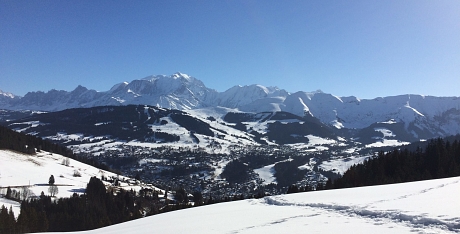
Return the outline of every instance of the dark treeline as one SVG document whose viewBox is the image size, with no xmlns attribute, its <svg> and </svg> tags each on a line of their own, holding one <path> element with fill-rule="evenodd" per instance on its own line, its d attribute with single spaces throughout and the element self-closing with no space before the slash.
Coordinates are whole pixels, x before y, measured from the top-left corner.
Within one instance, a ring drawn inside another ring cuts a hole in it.
<svg viewBox="0 0 460 234">
<path fill-rule="evenodd" d="M 33 154 L 37 151 L 43 150 L 63 155 L 68 157 L 72 153 L 66 148 L 58 145 L 51 142 L 35 136 L 28 135 L 14 131 L 3 126 L 0 126 L 0 149 L 8 149 L 20 152 L 27 154 Z"/>
<path fill-rule="evenodd" d="M 396 149 L 387 153 L 381 152 L 375 157 L 368 159 L 364 163 L 355 165 L 349 168 L 342 177 L 336 180 L 332 183 L 328 182 L 326 188 L 343 188 L 387 184 L 416 181 L 442 178 L 460 176 L 460 141 L 456 138 L 449 140 L 440 138 L 429 141 L 424 150 L 419 147 L 414 150 L 405 149 L 401 150 Z"/>
<path fill-rule="evenodd" d="M 91 159 L 74 154 L 71 150 L 66 147 L 38 137 L 17 132 L 6 127 L 0 125 L 0 149 L 7 149 L 28 154 L 34 154 L 41 151 L 41 150 L 62 155 L 93 166 L 103 170 L 110 171 L 114 172 L 108 166 L 97 161 L 93 159 Z"/>
<path fill-rule="evenodd" d="M 141 201 L 136 199 L 135 192 L 120 190 L 115 196 L 112 192 L 107 192 L 105 187 L 101 180 L 93 176 L 88 183 L 85 195 L 79 195 L 75 194 L 69 198 L 62 198 L 52 201 L 51 197 L 43 195 L 36 199 L 23 200 L 21 203 L 21 210 L 17 220 L 11 219 L 11 215 L 5 215 L 3 208 L 0 217 L 0 223 L 8 224 L 0 233 L 22 233 L 52 231 L 77 231 L 93 229 L 142 217 L 140 210 L 142 206 L 134 203 Z"/>
<path fill-rule="evenodd" d="M 4 233 L 6 234 L 13 233 L 17 233 L 16 228 L 16 220 L 11 206 L 10 209 L 8 209 L 4 206 L 2 204 L 2 207 L 0 207 L 0 233 Z"/>
<path fill-rule="evenodd" d="M 319 183 L 315 186 L 308 186 L 304 187 L 295 185 L 290 185 L 286 193 L 293 193 L 313 191 L 328 189 L 348 188 L 355 187 L 409 182 L 460 176 L 460 135 L 452 136 L 453 137 L 433 139 L 427 142 L 408 145 L 400 149 L 395 149 L 386 153 L 382 151 L 374 157 L 368 159 L 361 164 L 357 164 L 352 166 L 340 177 L 336 179 L 330 178 L 325 185 Z"/>
</svg>

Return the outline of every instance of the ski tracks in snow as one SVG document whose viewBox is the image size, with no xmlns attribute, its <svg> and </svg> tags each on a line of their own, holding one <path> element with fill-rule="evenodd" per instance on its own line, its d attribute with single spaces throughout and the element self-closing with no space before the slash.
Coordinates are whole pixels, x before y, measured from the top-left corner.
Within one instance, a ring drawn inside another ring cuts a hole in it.
<svg viewBox="0 0 460 234">
<path fill-rule="evenodd" d="M 380 210 L 369 208 L 371 206 L 375 204 L 404 199 L 423 194 L 428 192 L 434 190 L 459 183 L 459 180 L 456 181 L 421 190 L 415 193 L 399 196 L 393 199 L 381 200 L 361 205 L 344 205 L 333 203 L 329 204 L 325 203 L 297 203 L 289 201 L 286 197 L 281 197 L 277 196 L 271 197 L 266 197 L 261 200 L 261 203 L 268 205 L 279 206 L 285 206 L 304 207 L 310 209 L 320 209 L 322 211 L 330 212 L 343 215 L 352 218 L 367 219 L 377 225 L 390 224 L 399 225 L 403 225 L 411 228 L 413 232 L 422 233 L 460 233 L 460 217 L 447 218 L 442 220 L 434 217 L 430 217 L 425 213 L 413 214 L 395 209 L 388 209 Z M 294 216 L 290 218 L 299 218 L 299 216 Z M 281 220 L 285 223 L 286 219 Z M 442 217 L 443 215 L 437 216 Z"/>
<path fill-rule="evenodd" d="M 421 190 L 417 192 L 405 195 L 400 196 L 391 200 L 392 201 L 410 198 L 411 197 L 423 194 L 433 190 L 439 189 L 444 187 L 457 184 L 460 180 L 455 180 L 455 181 L 448 183 L 443 184 L 433 187 Z M 379 203 L 381 203 L 391 201 L 388 199 L 383 199 L 385 200 L 381 200 L 369 203 L 364 207 L 366 207 Z"/>
</svg>

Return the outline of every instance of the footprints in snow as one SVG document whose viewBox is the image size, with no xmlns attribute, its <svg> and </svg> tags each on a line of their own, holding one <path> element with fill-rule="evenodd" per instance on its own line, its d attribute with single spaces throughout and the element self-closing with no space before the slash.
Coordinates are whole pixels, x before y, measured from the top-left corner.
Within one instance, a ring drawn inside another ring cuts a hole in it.
<svg viewBox="0 0 460 234">
<path fill-rule="evenodd" d="M 299 206 L 322 209 L 325 210 L 339 213 L 349 217 L 358 217 L 367 218 L 375 221 L 374 225 L 382 225 L 386 223 L 398 223 L 411 226 L 415 228 L 421 228 L 429 226 L 438 228 L 442 230 L 447 230 L 455 232 L 460 232 L 460 218 L 456 218 L 449 220 L 450 222 L 443 221 L 435 218 L 427 218 L 424 214 L 418 215 L 408 215 L 396 210 L 369 210 L 364 207 L 329 204 L 317 203 L 308 204 L 296 203 L 292 203 L 284 199 L 275 197 L 265 197 L 262 202 L 268 205 L 283 206 Z M 436 188 L 426 189 L 428 191 Z M 457 181 L 453 183 L 459 182 Z"/>
</svg>

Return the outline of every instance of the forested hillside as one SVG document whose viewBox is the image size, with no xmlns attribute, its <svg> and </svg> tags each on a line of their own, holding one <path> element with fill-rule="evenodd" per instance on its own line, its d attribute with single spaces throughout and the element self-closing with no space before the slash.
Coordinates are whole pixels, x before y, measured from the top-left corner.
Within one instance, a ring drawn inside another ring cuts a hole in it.
<svg viewBox="0 0 460 234">
<path fill-rule="evenodd" d="M 453 137 L 444 139 L 441 138 L 430 140 L 425 148 L 418 147 L 414 150 L 405 149 L 401 150 L 396 149 L 387 153 L 381 152 L 375 157 L 367 160 L 361 164 L 354 165 L 340 178 L 335 180 L 333 184 L 328 183 L 328 188 L 341 188 L 365 186 L 397 183 L 460 176 L 460 136 Z"/>
<path fill-rule="evenodd" d="M 27 154 L 33 154 L 42 150 L 62 155 L 76 160 L 96 167 L 108 171 L 112 171 L 109 167 L 95 160 L 85 157 L 81 157 L 75 154 L 71 150 L 64 146 L 54 143 L 49 140 L 45 140 L 39 137 L 34 136 L 21 133 L 15 131 L 0 125 L 0 149 L 6 149 L 15 151 Z"/>
</svg>

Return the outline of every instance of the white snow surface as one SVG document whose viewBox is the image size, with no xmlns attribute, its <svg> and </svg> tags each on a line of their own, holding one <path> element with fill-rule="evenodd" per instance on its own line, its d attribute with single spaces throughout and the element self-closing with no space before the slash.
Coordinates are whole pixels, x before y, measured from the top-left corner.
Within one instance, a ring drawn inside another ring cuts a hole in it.
<svg viewBox="0 0 460 234">
<path fill-rule="evenodd" d="M 276 178 L 274 175 L 276 171 L 275 170 L 274 165 L 275 167 L 275 164 L 272 164 L 256 169 L 254 169 L 254 172 L 258 174 L 261 179 L 264 180 L 263 184 L 266 185 L 273 183 L 277 184 Z"/>
<path fill-rule="evenodd" d="M 384 138 L 387 137 L 394 137 L 397 135 L 394 135 L 392 131 L 385 128 L 375 128 L 374 130 L 378 132 L 381 132 L 382 133 Z"/>
<path fill-rule="evenodd" d="M 365 147 L 369 148 L 376 147 L 383 147 L 390 146 L 394 147 L 403 145 L 407 145 L 411 143 L 407 142 L 404 142 L 396 140 L 384 139 L 380 140 L 382 141 L 377 141 L 377 142 L 366 145 Z"/>
<path fill-rule="evenodd" d="M 105 171 L 69 158 L 69 166 L 62 165 L 62 161 L 67 158 L 61 155 L 42 151 L 34 155 L 23 154 L 7 150 L 0 150 L 0 187 L 4 188 L 9 187 L 16 189 L 20 192 L 23 187 L 27 187 L 32 191 L 34 195 L 39 196 L 42 191 L 48 196 L 48 181 L 50 176 L 53 175 L 55 179 L 55 184 L 58 188 L 58 193 L 55 197 L 69 197 L 75 193 L 79 194 L 84 193 L 87 185 L 91 177 L 95 176 L 99 178 L 103 175 L 108 178 L 112 176 L 122 180 L 134 182 L 129 184 L 121 181 L 121 188 L 127 190 L 132 189 L 138 191 L 143 187 L 151 187 L 161 192 L 161 190 L 150 185 L 138 184 L 136 185 L 133 179 L 115 174 L 111 172 Z M 81 175 L 80 177 L 73 177 L 74 171 L 78 171 Z M 6 192 L 1 189 L 0 193 L 5 194 Z"/>
<path fill-rule="evenodd" d="M 460 218 L 458 196 L 460 192 L 460 177 L 399 184 L 311 192 L 283 195 L 204 206 L 171 212 L 140 219 L 90 231 L 78 232 L 87 234 L 94 233 L 151 233 L 153 230 L 158 233 L 308 233 L 458 233 L 460 229 Z"/>
<path fill-rule="evenodd" d="M 2 92 L 4 91 L 0 90 L 0 98 L 2 96 L 10 98 L 15 98 L 15 95 L 11 93 L 7 92 Z"/>
<path fill-rule="evenodd" d="M 326 171 L 331 171 L 342 175 L 352 166 L 356 164 L 361 164 L 363 161 L 373 156 L 352 156 L 350 157 L 343 158 L 337 159 L 332 159 L 327 161 L 323 161 L 318 167 Z"/>
</svg>

